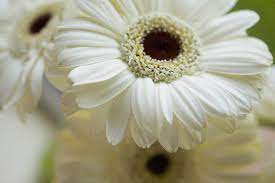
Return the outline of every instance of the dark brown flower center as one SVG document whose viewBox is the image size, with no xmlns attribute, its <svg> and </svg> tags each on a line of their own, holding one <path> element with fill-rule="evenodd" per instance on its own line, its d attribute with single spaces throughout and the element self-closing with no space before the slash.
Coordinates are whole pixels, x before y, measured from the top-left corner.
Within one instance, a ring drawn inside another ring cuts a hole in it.
<svg viewBox="0 0 275 183">
<path fill-rule="evenodd" d="M 166 60 L 175 59 L 180 53 L 180 43 L 178 39 L 174 36 L 167 32 L 158 31 L 156 32 L 152 32 L 145 36 L 143 43 L 145 53 L 151 57 L 151 58 L 159 60 Z"/>
<path fill-rule="evenodd" d="M 43 14 L 39 16 L 35 19 L 32 22 L 29 29 L 30 34 L 34 34 L 32 35 L 38 34 L 46 27 L 52 18 L 52 14 L 50 13 L 47 13 Z"/>
<path fill-rule="evenodd" d="M 168 170 L 170 165 L 170 161 L 168 156 L 164 154 L 158 154 L 149 158 L 147 162 L 146 161 L 146 166 L 149 171 L 154 175 L 159 176 L 164 175 Z"/>
</svg>

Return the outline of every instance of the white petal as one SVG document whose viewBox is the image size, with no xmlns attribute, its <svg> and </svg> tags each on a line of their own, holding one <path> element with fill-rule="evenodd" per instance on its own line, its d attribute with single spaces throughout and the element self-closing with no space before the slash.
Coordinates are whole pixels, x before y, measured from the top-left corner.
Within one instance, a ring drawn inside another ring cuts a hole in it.
<svg viewBox="0 0 275 183">
<path fill-rule="evenodd" d="M 155 108 L 156 118 L 158 125 L 158 133 L 159 133 L 161 129 L 163 124 L 165 123 L 169 123 L 165 118 L 165 115 L 162 110 L 160 98 L 160 91 L 159 84 L 155 84 L 154 87 L 155 85 Z M 173 123 L 171 122 L 170 122 L 171 125 Z"/>
<path fill-rule="evenodd" d="M 20 79 L 21 74 L 23 69 L 23 67 L 22 63 L 11 60 L 6 60 L 11 63 L 3 64 L 5 62 L 1 60 L 0 61 L 2 65 L 1 65 L 0 82 L 0 108 L 7 104 L 9 98 L 12 94 L 13 93 L 17 83 Z M 3 67 L 3 71 L 2 69 Z"/>
<path fill-rule="evenodd" d="M 234 90 L 236 90 L 242 93 L 242 95 L 246 96 L 247 97 L 252 101 L 256 101 L 260 100 L 261 96 L 260 94 L 261 92 L 258 88 L 252 85 L 248 82 L 247 82 L 240 80 L 236 80 L 219 76 L 216 76 L 209 74 L 204 75 L 207 77 L 213 78 L 216 80 L 218 80 Z"/>
<path fill-rule="evenodd" d="M 19 80 L 18 80 L 13 92 L 9 99 L 8 103 L 5 105 L 9 106 L 13 105 L 21 99 L 23 95 L 29 95 L 28 91 L 29 92 L 31 92 L 31 90 L 29 80 L 30 75 L 35 63 L 36 57 L 33 58 L 33 59 L 23 64 L 23 69 L 21 70 Z M 31 96 L 27 96 L 31 99 L 29 100 L 32 100 L 32 97 Z M 27 90 L 28 92 L 25 91 Z"/>
<path fill-rule="evenodd" d="M 63 66 L 75 67 L 87 65 L 96 63 L 108 60 L 112 60 L 115 59 L 120 58 L 121 54 L 120 50 L 116 48 L 103 48 L 81 47 L 77 47 L 75 48 L 68 48 L 61 51 L 59 53 L 57 56 L 57 60 L 58 60 L 60 65 Z"/>
<path fill-rule="evenodd" d="M 142 15 L 148 14 L 152 12 L 166 12 L 169 8 L 170 2 L 166 0 L 149 0 L 151 1 L 145 0 L 132 0 L 134 1 L 136 5 L 138 10 L 139 10 L 140 14 L 144 14 Z"/>
<path fill-rule="evenodd" d="M 138 125 L 136 121 L 132 120 L 131 119 L 130 125 L 131 133 L 132 137 L 137 145 L 142 148 L 150 148 L 151 146 L 157 139 L 156 137 L 152 136 L 152 134 L 148 133 L 147 130 L 144 129 Z"/>
<path fill-rule="evenodd" d="M 151 11 L 161 12 L 165 12 L 169 10 L 170 8 L 171 2 L 170 2 L 166 0 L 153 0 L 149 1 L 151 2 Z"/>
<path fill-rule="evenodd" d="M 197 78 L 193 80 L 191 85 L 190 81 L 186 80 L 194 94 L 196 94 L 200 99 L 205 109 L 209 113 L 209 117 L 213 117 L 219 119 L 215 125 L 227 131 L 232 132 L 237 128 L 238 128 L 237 119 L 242 119 L 245 115 L 245 110 L 241 110 L 240 101 L 236 101 L 236 96 L 233 96 L 228 90 L 224 89 L 218 84 L 214 82 L 210 79 L 202 75 L 201 78 Z"/>
<path fill-rule="evenodd" d="M 72 18 L 70 19 L 66 19 L 57 27 L 59 31 L 59 34 L 56 35 L 58 35 L 64 33 L 68 31 L 76 31 L 74 30 L 95 33 L 106 36 L 107 37 L 112 38 L 115 40 L 119 40 L 119 36 L 109 29 L 102 26 L 86 19 L 84 18 Z"/>
<path fill-rule="evenodd" d="M 184 149 L 190 149 L 194 147 L 195 145 L 203 143 L 205 139 L 206 131 L 207 128 L 200 131 L 194 130 L 194 129 L 190 127 L 189 123 L 183 122 L 178 119 L 176 119 L 175 124 L 173 124 L 177 126 L 179 142 L 180 147 L 181 147 Z"/>
<path fill-rule="evenodd" d="M 203 107 L 198 99 L 192 94 L 184 83 L 185 82 L 179 81 L 177 81 L 172 83 L 173 88 L 172 93 L 173 91 L 172 98 L 173 96 L 174 109 L 176 116 L 181 120 L 179 121 L 184 121 L 185 123 L 189 123 L 192 127 L 198 130 L 200 130 L 205 127 L 206 127 L 207 121 Z"/>
<path fill-rule="evenodd" d="M 131 112 L 131 92 L 130 90 L 126 90 L 117 97 L 116 97 L 112 103 L 109 113 L 106 129 L 106 135 L 108 140 L 112 145 L 116 145 L 120 143 L 122 140 L 125 134 L 125 132 L 127 128 L 128 123 Z"/>
<path fill-rule="evenodd" d="M 161 110 L 164 115 L 166 120 L 170 123 L 172 124 L 173 122 L 173 108 L 172 99 L 170 95 L 170 88 L 167 84 L 163 83 L 161 83 L 158 85 L 159 89 L 159 96 L 160 100 Z"/>
<path fill-rule="evenodd" d="M 264 72 L 268 69 L 271 64 L 271 62 L 262 57 L 255 54 L 254 53 L 238 51 L 227 52 L 225 51 L 226 52 L 216 53 L 215 54 L 211 53 L 207 54 L 206 52 L 200 59 L 201 65 L 203 69 L 209 72 L 213 72 L 222 74 L 237 75 L 253 75 L 260 74 Z"/>
<path fill-rule="evenodd" d="M 225 82 L 218 76 L 209 75 L 205 75 L 205 77 L 209 79 L 215 83 L 222 88 L 225 92 L 229 93 L 232 97 L 232 98 L 238 107 L 241 113 L 247 113 L 251 112 L 252 108 L 252 101 L 248 94 L 246 93 L 248 92 L 242 91 L 231 83 Z"/>
<path fill-rule="evenodd" d="M 24 67 L 24 68 L 23 72 L 21 76 L 21 80 L 17 87 L 17 88 L 14 94 L 10 100 L 10 104 L 12 104 L 16 103 L 16 109 L 19 116 L 23 121 L 27 120 L 29 113 L 33 112 L 37 106 L 42 93 L 42 85 L 44 70 L 44 64 L 43 60 L 39 59 L 37 61 L 35 56 L 34 59 L 28 62 Z"/>
<path fill-rule="evenodd" d="M 210 43 L 217 42 L 224 40 L 228 40 L 228 39 L 241 36 L 245 32 L 259 21 L 259 17 L 257 13 L 252 11 L 247 10 L 243 10 L 237 12 L 231 13 L 223 17 L 215 19 L 211 22 L 210 22 L 202 29 L 200 29 L 200 33 L 199 33 L 202 38 L 202 40 L 205 45 Z"/>
<path fill-rule="evenodd" d="M 138 124 L 149 132 L 153 134 L 157 135 L 160 127 L 156 116 L 156 93 L 154 84 L 152 80 L 148 78 L 138 78 L 135 83 L 133 87 L 132 103 L 132 107 L 135 118 Z"/>
<path fill-rule="evenodd" d="M 214 1 L 208 0 L 191 0 L 193 1 L 187 0 L 172 0 L 172 11 L 175 15 L 185 19 L 190 24 L 196 27 L 197 29 L 206 23 L 210 20 L 223 15 L 225 14 L 234 7 L 237 1 L 238 0 L 218 0 Z"/>
<path fill-rule="evenodd" d="M 114 41 L 114 39 L 98 33 L 85 31 L 79 30 L 72 30 L 74 31 L 69 30 L 71 31 L 66 31 L 59 34 L 55 37 L 55 46 L 58 48 L 63 48 L 82 47 L 92 47 L 115 48 L 119 48 L 119 45 L 115 39 Z"/>
<path fill-rule="evenodd" d="M 44 72 L 44 61 L 42 60 L 38 60 L 32 72 L 31 76 L 30 81 L 32 96 L 36 104 L 39 100 L 41 96 L 42 92 L 42 87 Z"/>
<path fill-rule="evenodd" d="M 130 86 L 135 80 L 135 78 L 130 71 L 126 70 L 120 74 L 115 77 L 103 82 L 93 84 L 81 87 L 80 86 L 78 90 L 77 88 L 75 89 L 80 91 L 76 91 L 77 98 L 77 102 L 81 108 L 92 108 L 97 107 L 109 101 L 118 95 Z"/>
<path fill-rule="evenodd" d="M 167 151 L 172 153 L 177 151 L 179 146 L 179 140 L 178 136 L 177 127 L 175 125 L 167 123 L 163 123 L 163 125 L 160 134 L 159 141 L 160 143 Z"/>
<path fill-rule="evenodd" d="M 273 57 L 268 48 L 266 44 L 262 41 L 256 38 L 249 37 L 245 37 L 243 38 L 239 38 L 237 39 L 220 42 L 213 44 L 207 45 L 207 46 L 203 48 L 203 54 L 207 55 L 212 54 L 231 53 L 241 52 L 254 54 L 271 63 L 273 59 Z"/>
<path fill-rule="evenodd" d="M 217 86 L 205 79 L 199 76 L 195 76 L 197 77 L 185 77 L 183 80 L 190 90 L 194 96 L 197 96 L 200 100 L 203 105 L 204 108 L 207 113 L 211 115 L 224 117 L 228 117 L 232 116 L 232 115 L 228 101 L 224 95 Z"/>
<path fill-rule="evenodd" d="M 182 149 L 187 150 L 189 150 L 193 148 L 195 144 L 192 136 L 188 130 L 182 126 L 181 125 L 177 125 L 178 135 L 179 140 L 177 141 L 179 141 L 179 145 Z"/>
<path fill-rule="evenodd" d="M 136 18 L 140 16 L 140 13 L 138 9 L 133 0 L 118 0 L 116 1 L 124 14 L 127 18 L 129 22 L 130 23 L 136 19 Z"/>
<path fill-rule="evenodd" d="M 117 12 L 115 8 L 111 3 L 110 1 L 106 0 L 76 0 L 77 4 L 81 10 L 88 14 L 91 18 L 91 19 L 101 23 L 103 25 L 110 28 L 118 33 L 123 33 L 127 28 L 127 27 L 121 15 Z"/>
<path fill-rule="evenodd" d="M 111 60 L 103 62 L 97 63 L 90 65 L 78 67 L 71 71 L 68 77 L 71 79 L 75 86 L 78 85 L 101 82 L 112 78 L 119 74 L 127 69 L 127 65 L 125 64 L 120 60 Z"/>
</svg>

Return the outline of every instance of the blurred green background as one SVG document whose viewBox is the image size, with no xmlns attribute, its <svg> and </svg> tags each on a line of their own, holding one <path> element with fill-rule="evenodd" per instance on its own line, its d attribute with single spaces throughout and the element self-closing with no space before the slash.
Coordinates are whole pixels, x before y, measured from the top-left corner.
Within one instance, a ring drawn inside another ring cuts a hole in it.
<svg viewBox="0 0 275 183">
<path fill-rule="evenodd" d="M 235 10 L 240 9 L 248 9 L 255 10 L 261 16 L 261 20 L 260 21 L 256 26 L 249 30 L 249 34 L 256 37 L 260 38 L 265 41 L 268 45 L 274 57 L 275 55 L 275 0 L 239 0 L 239 1 L 235 9 Z"/>
</svg>

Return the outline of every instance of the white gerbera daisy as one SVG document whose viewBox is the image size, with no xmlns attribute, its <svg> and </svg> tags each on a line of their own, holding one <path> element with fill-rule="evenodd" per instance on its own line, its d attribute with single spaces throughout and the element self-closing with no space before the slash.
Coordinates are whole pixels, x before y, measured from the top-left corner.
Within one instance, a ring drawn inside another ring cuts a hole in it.
<svg viewBox="0 0 275 183">
<path fill-rule="evenodd" d="M 255 107 L 255 113 L 260 120 L 260 121 L 264 122 L 269 123 L 269 122 L 274 124 L 275 122 L 275 116 L 274 112 L 275 108 L 275 99 L 274 95 L 275 91 L 275 66 L 273 66 L 270 73 L 267 78 L 267 84 L 263 92 L 263 99 L 260 104 Z"/>
<path fill-rule="evenodd" d="M 62 20 L 65 6 L 63 0 L 14 0 L 7 6 L 4 12 L 1 12 L 0 23 L 0 107 L 5 108 L 16 104 L 18 113 L 22 119 L 27 118 L 26 114 L 33 111 L 37 104 L 40 98 L 42 89 L 42 82 L 44 70 L 44 50 L 49 48 L 49 42 L 55 29 L 57 24 Z"/>
<path fill-rule="evenodd" d="M 140 147 L 149 147 L 157 138 L 168 151 L 176 151 L 178 147 L 186 148 L 188 144 L 182 144 L 180 138 L 192 139 L 191 144 L 202 143 L 208 117 L 223 118 L 224 122 L 215 124 L 232 132 L 236 127 L 235 120 L 244 117 L 251 111 L 253 102 L 259 99 L 259 95 L 263 74 L 271 64 L 273 58 L 264 42 L 246 35 L 246 30 L 251 27 L 260 19 L 255 12 L 247 10 L 226 14 L 235 4 L 237 0 L 180 0 L 149 0 L 77 0 L 78 7 L 86 14 L 85 18 L 68 19 L 59 27 L 59 31 L 55 38 L 59 71 L 64 69 L 68 75 L 74 86 L 68 98 L 75 97 L 77 105 L 81 108 L 92 109 L 104 106 L 107 117 L 107 135 L 109 142 L 115 145 L 121 141 L 128 126 L 131 128 L 133 138 Z"/>
<path fill-rule="evenodd" d="M 98 131 L 93 131 L 94 128 L 86 121 L 76 118 L 71 121 L 75 128 L 72 128 L 73 132 L 69 130 L 64 131 L 60 136 L 57 154 L 55 159 L 56 163 L 55 169 L 56 175 L 56 183 L 127 183 L 168 183 L 172 182 L 179 183 L 246 183 L 257 182 L 260 176 L 258 171 L 254 171 L 252 167 L 256 163 L 261 151 L 256 122 L 252 118 L 242 122 L 241 128 L 233 134 L 226 134 L 217 129 L 211 128 L 211 132 L 205 144 L 196 147 L 190 151 L 179 150 L 177 153 L 171 154 L 155 143 L 150 149 L 143 150 L 139 148 L 128 139 L 117 146 L 110 146 L 104 137 L 104 133 Z M 79 124 L 74 124 L 76 119 Z"/>
</svg>

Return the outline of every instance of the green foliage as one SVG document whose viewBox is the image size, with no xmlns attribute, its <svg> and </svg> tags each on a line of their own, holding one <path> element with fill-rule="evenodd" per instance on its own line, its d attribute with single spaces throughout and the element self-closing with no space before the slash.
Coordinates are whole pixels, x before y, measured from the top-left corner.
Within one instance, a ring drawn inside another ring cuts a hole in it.
<svg viewBox="0 0 275 183">
<path fill-rule="evenodd" d="M 51 183 L 53 178 L 54 172 L 54 159 L 55 145 L 54 143 L 50 145 L 48 150 L 45 153 L 41 163 L 41 170 L 39 183 Z"/>
<path fill-rule="evenodd" d="M 268 45 L 270 49 L 273 54 L 274 57 L 275 55 L 275 0 L 239 0 L 239 1 L 236 8 L 234 9 L 248 9 L 255 10 L 261 17 L 261 19 L 259 23 L 249 31 L 249 35 L 257 37 L 265 41 Z"/>
</svg>

